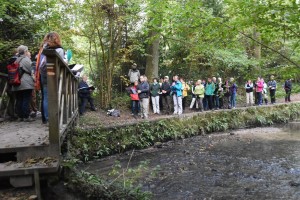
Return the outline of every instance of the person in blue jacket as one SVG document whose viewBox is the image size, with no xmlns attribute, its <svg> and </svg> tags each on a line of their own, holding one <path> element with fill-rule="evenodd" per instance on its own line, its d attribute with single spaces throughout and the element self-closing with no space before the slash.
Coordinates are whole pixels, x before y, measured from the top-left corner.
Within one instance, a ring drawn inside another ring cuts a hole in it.
<svg viewBox="0 0 300 200">
<path fill-rule="evenodd" d="M 174 113 L 172 114 L 177 115 L 175 114 L 181 115 L 182 113 L 182 84 L 179 80 L 177 75 L 173 77 L 173 81 L 171 88 L 173 98 L 174 106 Z"/>
</svg>

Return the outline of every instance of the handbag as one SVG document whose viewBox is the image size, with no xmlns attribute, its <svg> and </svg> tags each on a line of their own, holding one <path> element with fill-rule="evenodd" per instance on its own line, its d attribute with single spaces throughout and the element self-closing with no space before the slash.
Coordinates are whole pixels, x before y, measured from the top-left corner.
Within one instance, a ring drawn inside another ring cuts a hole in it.
<svg viewBox="0 0 300 200">
<path fill-rule="evenodd" d="M 138 94 L 130 94 L 131 100 L 132 100 L 136 101 L 139 100 L 139 98 Z"/>
</svg>

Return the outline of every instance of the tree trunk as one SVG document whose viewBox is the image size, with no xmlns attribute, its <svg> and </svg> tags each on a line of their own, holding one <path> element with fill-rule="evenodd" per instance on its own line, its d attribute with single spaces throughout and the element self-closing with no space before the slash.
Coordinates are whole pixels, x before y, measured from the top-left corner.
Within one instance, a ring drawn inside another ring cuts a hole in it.
<svg viewBox="0 0 300 200">
<path fill-rule="evenodd" d="M 146 71 L 145 73 L 148 78 L 149 79 L 158 78 L 158 74 L 159 56 L 159 48 L 160 40 L 159 35 L 157 32 L 153 31 L 151 31 L 150 36 L 151 40 L 150 44 L 148 44 L 147 52 L 146 65 Z"/>
<path fill-rule="evenodd" d="M 254 42 L 253 51 L 253 57 L 257 59 L 260 59 L 261 57 L 261 44 L 259 43 Z M 258 31 L 256 27 L 254 27 L 253 30 L 253 38 L 258 41 L 261 42 L 260 32 Z"/>
</svg>

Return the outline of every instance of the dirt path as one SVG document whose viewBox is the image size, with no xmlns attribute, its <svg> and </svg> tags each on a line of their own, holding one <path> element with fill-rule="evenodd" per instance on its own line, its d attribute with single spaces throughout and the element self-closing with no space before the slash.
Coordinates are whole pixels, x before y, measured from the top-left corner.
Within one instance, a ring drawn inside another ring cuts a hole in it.
<svg viewBox="0 0 300 200">
<path fill-rule="evenodd" d="M 132 116 L 130 111 L 129 109 L 127 110 L 121 110 L 121 116 L 117 118 L 109 116 L 105 113 L 107 112 L 103 110 L 101 110 L 94 112 L 89 111 L 85 113 L 85 115 L 80 119 L 81 123 L 80 124 L 82 128 L 91 128 L 99 126 L 108 127 L 121 126 L 133 124 L 145 121 L 145 120 L 139 117 L 136 117 Z M 150 112 L 148 121 L 155 121 L 161 119 L 166 119 L 175 117 L 177 116 L 169 115 L 157 115 L 152 113 L 152 109 L 153 108 L 149 107 Z M 291 96 L 292 102 L 296 102 L 300 101 L 300 94 L 296 94 Z M 197 113 L 196 111 L 192 110 L 190 110 L 188 106 L 184 111 L 184 114 L 191 115 L 193 114 L 191 113 Z M 281 99 L 277 99 L 277 104 L 282 103 L 284 103 L 284 99 L 282 97 Z M 246 107 L 244 105 L 238 105 L 238 108 Z M 213 112 L 211 111 L 204 111 L 207 112 Z M 267 105 L 270 106 L 271 104 Z"/>
</svg>

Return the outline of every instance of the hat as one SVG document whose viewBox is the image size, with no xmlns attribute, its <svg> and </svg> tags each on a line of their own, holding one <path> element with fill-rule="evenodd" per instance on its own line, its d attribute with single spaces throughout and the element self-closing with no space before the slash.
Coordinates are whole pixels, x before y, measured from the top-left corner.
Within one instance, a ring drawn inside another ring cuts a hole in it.
<svg viewBox="0 0 300 200">
<path fill-rule="evenodd" d="M 138 64 L 134 63 L 133 62 L 132 67 L 137 67 L 137 65 Z"/>
<path fill-rule="evenodd" d="M 20 45 L 17 49 L 17 50 L 19 54 L 24 54 L 27 50 L 28 52 L 28 47 L 23 45 Z"/>
<path fill-rule="evenodd" d="M 164 76 L 165 79 L 169 79 L 169 76 Z"/>
</svg>

